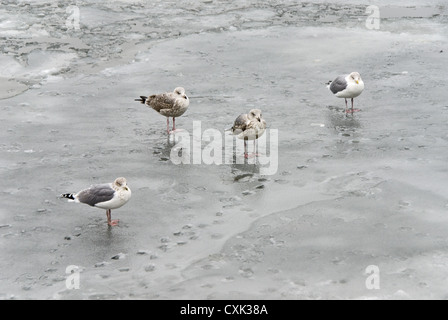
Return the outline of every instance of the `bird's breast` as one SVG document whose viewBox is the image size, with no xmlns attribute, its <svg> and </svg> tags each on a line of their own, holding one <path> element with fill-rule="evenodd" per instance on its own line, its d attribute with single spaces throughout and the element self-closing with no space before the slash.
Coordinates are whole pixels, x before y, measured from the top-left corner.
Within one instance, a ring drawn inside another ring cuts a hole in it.
<svg viewBox="0 0 448 320">
<path fill-rule="evenodd" d="M 125 189 L 120 190 L 119 195 L 120 200 L 124 202 L 127 202 L 131 197 L 132 193 L 130 188 L 128 186 L 127 190 Z"/>
</svg>

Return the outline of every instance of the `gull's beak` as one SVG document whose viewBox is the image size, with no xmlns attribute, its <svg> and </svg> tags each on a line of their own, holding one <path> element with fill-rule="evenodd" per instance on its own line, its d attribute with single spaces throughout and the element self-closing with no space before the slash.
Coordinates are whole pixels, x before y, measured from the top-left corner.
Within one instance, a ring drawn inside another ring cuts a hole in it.
<svg viewBox="0 0 448 320">
<path fill-rule="evenodd" d="M 128 187 L 124 187 L 125 190 L 128 191 L 129 191 Z"/>
<path fill-rule="evenodd" d="M 260 117 L 256 117 L 256 119 L 260 122 L 261 122 L 261 118 Z"/>
<path fill-rule="evenodd" d="M 355 80 L 356 83 L 359 84 L 359 80 Z"/>
<path fill-rule="evenodd" d="M 183 97 L 184 99 L 188 99 L 186 95 L 184 93 Z"/>
</svg>

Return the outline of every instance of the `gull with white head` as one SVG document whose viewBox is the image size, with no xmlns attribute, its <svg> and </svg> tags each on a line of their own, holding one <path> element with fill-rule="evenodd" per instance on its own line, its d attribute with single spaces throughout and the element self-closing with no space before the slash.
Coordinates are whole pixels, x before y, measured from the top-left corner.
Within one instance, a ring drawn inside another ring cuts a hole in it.
<svg viewBox="0 0 448 320">
<path fill-rule="evenodd" d="M 346 109 L 346 113 L 352 113 L 359 110 L 354 108 L 354 99 L 360 95 L 364 89 L 364 83 L 359 73 L 357 72 L 353 72 L 347 75 L 340 75 L 334 80 L 329 83 L 328 88 L 336 97 L 345 99 Z M 349 111 L 347 103 L 347 99 L 351 99 L 351 108 Z"/>
<path fill-rule="evenodd" d="M 116 179 L 113 183 L 100 184 L 94 185 L 77 193 L 70 193 L 62 194 L 60 197 L 69 199 L 68 202 L 74 202 L 83 203 L 93 207 L 96 207 L 106 209 L 106 213 L 108 225 L 113 226 L 117 225 L 119 220 L 111 220 L 111 210 L 119 208 L 128 202 L 131 197 L 131 191 L 127 184 L 126 178 L 121 177 Z"/>
</svg>

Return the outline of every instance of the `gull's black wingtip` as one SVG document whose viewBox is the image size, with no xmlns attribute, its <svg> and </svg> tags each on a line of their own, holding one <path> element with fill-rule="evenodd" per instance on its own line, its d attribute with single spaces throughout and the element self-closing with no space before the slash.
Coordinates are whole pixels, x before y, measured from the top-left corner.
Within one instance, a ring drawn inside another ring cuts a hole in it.
<svg viewBox="0 0 448 320">
<path fill-rule="evenodd" d="M 71 200 L 75 200 L 75 197 L 73 193 L 65 193 L 67 194 L 62 194 L 58 197 L 62 198 L 66 198 Z"/>
</svg>

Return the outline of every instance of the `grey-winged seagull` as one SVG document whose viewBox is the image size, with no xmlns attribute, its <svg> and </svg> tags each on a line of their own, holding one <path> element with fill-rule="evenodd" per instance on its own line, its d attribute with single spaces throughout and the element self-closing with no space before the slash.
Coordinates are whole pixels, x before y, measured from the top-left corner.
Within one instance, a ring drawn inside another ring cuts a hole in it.
<svg viewBox="0 0 448 320">
<path fill-rule="evenodd" d="M 185 89 L 181 87 L 177 87 L 171 92 L 159 94 L 152 95 L 147 97 L 145 96 L 140 96 L 140 99 L 135 99 L 135 100 L 147 105 L 159 113 L 167 118 L 167 132 L 170 133 L 169 126 L 169 118 L 172 117 L 173 119 L 173 132 L 175 129 L 175 118 L 183 115 L 188 108 L 189 104 L 189 98 L 185 93 Z"/>
<path fill-rule="evenodd" d="M 345 99 L 346 109 L 346 113 L 352 113 L 359 110 L 354 108 L 354 98 L 360 95 L 364 89 L 364 83 L 359 73 L 357 72 L 353 72 L 347 75 L 342 75 L 338 76 L 335 80 L 331 81 L 328 86 L 329 90 L 337 97 Z M 348 111 L 347 99 L 350 98 L 351 100 L 351 111 Z"/>
<path fill-rule="evenodd" d="M 131 197 L 131 191 L 127 184 L 126 179 L 122 177 L 115 179 L 114 183 L 98 184 L 94 185 L 75 194 L 71 193 L 62 194 L 60 197 L 69 199 L 68 202 L 77 202 L 87 204 L 91 206 L 106 209 L 106 212 L 108 225 L 113 226 L 117 225 L 119 220 L 111 220 L 111 210 L 119 208 L 128 202 Z"/>
<path fill-rule="evenodd" d="M 246 114 L 242 114 L 238 116 L 235 120 L 233 126 L 229 130 L 240 139 L 244 140 L 245 159 L 249 157 L 247 150 L 247 140 L 254 140 L 254 155 L 256 155 L 255 148 L 256 140 L 264 134 L 266 127 L 266 121 L 262 118 L 262 114 L 261 110 L 257 109 L 252 109 Z"/>
</svg>

